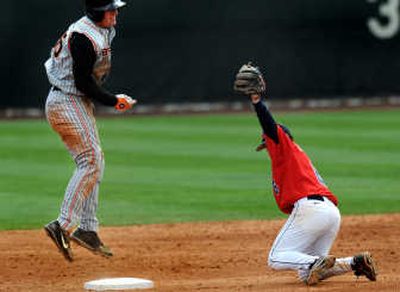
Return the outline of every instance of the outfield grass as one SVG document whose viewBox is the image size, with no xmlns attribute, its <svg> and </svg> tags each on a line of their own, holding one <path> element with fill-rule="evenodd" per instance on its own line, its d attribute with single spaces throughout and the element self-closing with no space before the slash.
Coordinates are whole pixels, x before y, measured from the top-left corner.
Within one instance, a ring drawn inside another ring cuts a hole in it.
<svg viewBox="0 0 400 292">
<path fill-rule="evenodd" d="M 253 151 L 259 141 L 260 130 L 255 116 L 251 113 L 241 114 L 186 116 L 150 116 L 97 119 L 106 159 L 106 170 L 100 193 L 100 206 L 98 214 L 103 225 L 115 225 L 193 221 L 255 219 L 275 218 L 283 216 L 277 209 L 271 193 L 269 160 L 266 154 Z M 400 110 L 396 110 L 307 113 L 281 113 L 276 115 L 277 119 L 290 127 L 297 141 L 310 156 L 324 178 L 339 198 L 342 213 L 349 214 L 400 212 Z M 58 137 L 43 120 L 26 120 L 22 121 L 0 121 L 0 229 L 38 228 L 57 216 L 64 190 L 74 166 Z"/>
</svg>

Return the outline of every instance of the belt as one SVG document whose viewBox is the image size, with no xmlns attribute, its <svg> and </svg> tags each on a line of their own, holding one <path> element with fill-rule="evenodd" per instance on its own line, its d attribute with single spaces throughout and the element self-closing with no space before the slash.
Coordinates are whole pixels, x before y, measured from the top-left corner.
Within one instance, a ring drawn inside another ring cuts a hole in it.
<svg viewBox="0 0 400 292">
<path fill-rule="evenodd" d="M 320 195 L 311 195 L 307 196 L 307 199 L 310 200 L 315 200 L 324 201 L 324 197 Z"/>
<path fill-rule="evenodd" d="M 54 91 L 61 91 L 61 89 L 56 86 L 52 86 L 51 90 Z"/>
</svg>

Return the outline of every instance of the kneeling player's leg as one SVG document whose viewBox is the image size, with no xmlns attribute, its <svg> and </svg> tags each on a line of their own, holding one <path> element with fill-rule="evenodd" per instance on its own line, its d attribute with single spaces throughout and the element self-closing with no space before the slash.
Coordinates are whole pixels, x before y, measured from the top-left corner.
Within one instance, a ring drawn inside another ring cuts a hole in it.
<svg viewBox="0 0 400 292">
<path fill-rule="evenodd" d="M 376 281 L 377 274 L 374 260 L 369 252 L 363 252 L 354 256 L 340 258 L 336 258 L 334 266 L 328 269 L 321 271 L 319 276 L 321 281 L 322 280 L 335 276 L 343 275 L 350 272 L 354 273 L 357 277 L 364 276 L 371 281 Z M 332 245 L 334 237 L 328 232 L 321 240 L 317 242 L 316 250 L 320 250 L 321 254 L 326 255 L 328 254 L 329 250 L 326 250 L 326 247 Z M 300 279 L 304 279 L 308 277 L 308 274 L 301 271 L 299 271 Z"/>
<path fill-rule="evenodd" d="M 319 257 L 311 255 L 306 252 L 308 248 L 316 239 L 316 235 L 312 234 L 307 234 L 304 230 L 304 224 L 308 221 L 307 214 L 304 214 L 300 205 L 296 205 L 287 221 L 280 231 L 271 248 L 268 259 L 268 265 L 274 269 L 292 269 L 296 270 L 303 269 L 307 269 Z"/>
<path fill-rule="evenodd" d="M 310 266 L 323 255 L 313 251 L 314 244 L 332 227 L 332 223 L 337 221 L 338 213 L 332 211 L 326 202 L 311 200 L 304 198 L 295 203 L 295 208 L 277 237 L 271 249 L 268 262 L 271 267 L 275 269 L 309 270 Z M 333 236 L 332 243 L 335 238 Z M 329 244 L 328 251 L 331 246 Z"/>
<path fill-rule="evenodd" d="M 330 250 L 336 237 L 340 227 L 340 213 L 336 206 L 328 200 L 323 203 L 318 203 L 314 206 L 318 206 L 318 210 L 315 212 L 321 213 L 319 224 L 324 227 L 320 235 L 315 242 L 311 245 L 307 251 L 308 254 L 317 256 L 324 257 L 328 256 Z M 309 283 L 310 269 L 299 269 L 299 276 L 300 280 Z M 324 274 L 332 268 L 322 268 L 316 273 L 319 275 L 314 275 L 314 280 L 318 282 L 320 280 L 324 278 Z M 342 259 L 335 259 L 335 265 L 342 264 Z"/>
</svg>

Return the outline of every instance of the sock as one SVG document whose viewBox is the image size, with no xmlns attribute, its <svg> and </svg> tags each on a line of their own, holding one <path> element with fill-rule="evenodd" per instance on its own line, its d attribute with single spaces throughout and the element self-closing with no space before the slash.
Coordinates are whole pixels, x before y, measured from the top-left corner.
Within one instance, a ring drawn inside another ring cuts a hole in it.
<svg viewBox="0 0 400 292">
<path fill-rule="evenodd" d="M 303 269 L 299 269 L 298 272 L 298 276 L 300 280 L 301 281 L 305 283 L 307 279 L 309 274 L 309 270 L 307 269 L 308 270 Z"/>
</svg>

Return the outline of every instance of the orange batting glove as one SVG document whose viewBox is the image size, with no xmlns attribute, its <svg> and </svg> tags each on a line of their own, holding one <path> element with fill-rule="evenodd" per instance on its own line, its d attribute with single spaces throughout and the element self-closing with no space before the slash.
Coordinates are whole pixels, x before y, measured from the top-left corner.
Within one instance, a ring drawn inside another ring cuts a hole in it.
<svg viewBox="0 0 400 292">
<path fill-rule="evenodd" d="M 116 94 L 117 100 L 118 100 L 116 106 L 115 104 L 115 109 L 121 112 L 124 112 L 132 108 L 137 102 L 137 100 L 136 99 L 132 99 L 130 96 L 123 94 L 118 94 L 117 96 Z"/>
</svg>

